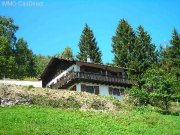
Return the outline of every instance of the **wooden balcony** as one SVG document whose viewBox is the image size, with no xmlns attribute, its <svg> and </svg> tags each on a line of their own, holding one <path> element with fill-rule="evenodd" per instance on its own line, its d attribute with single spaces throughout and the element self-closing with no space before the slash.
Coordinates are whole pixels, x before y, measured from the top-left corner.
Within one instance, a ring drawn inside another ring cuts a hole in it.
<svg viewBox="0 0 180 135">
<path fill-rule="evenodd" d="M 86 72 L 69 72 L 58 80 L 57 79 L 57 83 L 51 85 L 52 88 L 67 88 L 67 87 L 72 85 L 73 83 L 84 82 L 94 83 L 110 85 L 123 86 L 127 86 L 127 87 L 132 85 L 133 81 L 132 81 L 127 78 L 123 78 L 115 76 L 109 76 L 101 74 L 92 73 Z"/>
</svg>

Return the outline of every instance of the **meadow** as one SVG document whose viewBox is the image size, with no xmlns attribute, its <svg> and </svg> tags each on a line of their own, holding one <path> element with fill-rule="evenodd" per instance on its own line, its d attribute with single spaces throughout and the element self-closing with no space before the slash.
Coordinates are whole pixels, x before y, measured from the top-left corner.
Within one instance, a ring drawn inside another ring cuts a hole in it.
<svg viewBox="0 0 180 135">
<path fill-rule="evenodd" d="M 103 135 L 180 135 L 180 116 L 168 115 L 164 115 L 156 112 L 140 109 L 136 109 L 132 111 L 125 111 L 113 113 L 109 112 L 91 112 L 89 111 L 85 112 L 74 109 L 64 109 L 56 108 L 31 105 L 14 105 L 16 106 L 4 107 L 0 107 L 0 135 L 36 135 L 34 134 L 43 135 Z"/>
</svg>

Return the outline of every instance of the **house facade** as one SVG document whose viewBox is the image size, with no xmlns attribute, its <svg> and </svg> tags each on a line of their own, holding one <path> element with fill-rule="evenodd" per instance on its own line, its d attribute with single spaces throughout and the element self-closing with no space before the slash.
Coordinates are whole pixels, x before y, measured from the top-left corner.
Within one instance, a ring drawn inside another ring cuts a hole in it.
<svg viewBox="0 0 180 135">
<path fill-rule="evenodd" d="M 47 66 L 41 76 L 42 83 L 42 87 L 47 87 L 55 89 L 66 89 L 73 90 L 78 92 L 85 91 L 91 93 L 92 93 L 103 96 L 107 96 L 112 95 L 112 96 L 120 98 L 124 96 L 124 90 L 126 87 L 130 87 L 132 85 L 132 81 L 126 77 L 126 71 L 130 69 L 116 67 L 100 64 L 96 64 L 89 60 L 87 62 L 83 62 L 72 60 L 63 59 L 57 58 L 52 58 Z"/>
</svg>

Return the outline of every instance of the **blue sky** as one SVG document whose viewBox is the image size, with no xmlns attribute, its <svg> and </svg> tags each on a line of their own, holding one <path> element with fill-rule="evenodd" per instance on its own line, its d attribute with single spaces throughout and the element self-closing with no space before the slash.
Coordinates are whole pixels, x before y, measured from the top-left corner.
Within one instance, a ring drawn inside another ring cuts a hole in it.
<svg viewBox="0 0 180 135">
<path fill-rule="evenodd" d="M 35 54 L 51 55 L 63 51 L 66 46 L 68 46 L 72 48 L 75 56 L 79 50 L 78 45 L 79 39 L 85 23 L 87 23 L 93 31 L 97 41 L 99 47 L 103 54 L 102 58 L 104 63 L 108 62 L 112 62 L 113 56 L 111 52 L 112 37 L 115 33 L 115 31 L 119 22 L 122 18 L 126 19 L 132 27 L 136 30 L 138 25 L 142 25 L 145 29 L 150 34 L 152 38 L 152 42 L 156 44 L 157 48 L 161 43 L 162 45 L 170 41 L 172 30 L 174 27 L 180 32 L 180 0 L 62 0 L 56 0 L 52 1 L 48 0 L 28 0 L 25 2 L 42 2 L 41 6 L 22 6 L 21 1 L 17 0 L 11 1 L 15 3 L 13 6 L 3 6 L 3 2 L 8 0 L 0 0 L 0 15 L 10 17 L 14 19 L 15 24 L 19 25 L 20 29 L 16 33 L 17 37 L 23 37 L 27 41 L 29 46 Z"/>
</svg>

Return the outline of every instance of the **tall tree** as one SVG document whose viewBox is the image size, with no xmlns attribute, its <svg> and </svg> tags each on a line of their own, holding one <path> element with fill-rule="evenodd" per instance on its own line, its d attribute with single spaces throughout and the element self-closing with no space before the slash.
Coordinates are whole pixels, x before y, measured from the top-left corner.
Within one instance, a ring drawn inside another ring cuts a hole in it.
<svg viewBox="0 0 180 135">
<path fill-rule="evenodd" d="M 152 40 L 150 35 L 146 32 L 142 26 L 139 26 L 137 29 L 136 35 L 135 46 L 134 46 L 132 54 L 131 54 L 133 58 L 129 63 L 130 67 L 136 70 L 135 74 L 134 72 L 135 77 L 137 80 L 141 80 L 142 75 L 146 72 L 146 70 L 153 66 L 153 65 L 157 63 L 157 58 L 158 52 L 157 54 L 156 48 L 154 44 L 152 44 L 151 40 Z"/>
<path fill-rule="evenodd" d="M 170 72 L 177 75 L 176 76 L 178 79 L 180 76 L 180 36 L 176 29 L 174 29 L 172 33 L 172 39 L 170 41 L 171 46 L 167 46 L 167 47 L 162 49 L 161 52 L 161 58 L 160 63 L 163 68 L 164 69 L 168 72 Z"/>
<path fill-rule="evenodd" d="M 12 47 L 13 47 L 13 45 L 15 44 L 17 37 L 16 39 L 15 33 L 18 29 L 18 26 L 14 24 L 14 22 L 12 18 L 8 18 L 3 16 L 0 16 L 0 36 L 3 36 L 7 38 Z"/>
<path fill-rule="evenodd" d="M 13 20 L 11 18 L 7 18 L 3 16 L 0 16 L 0 64 L 0 78 L 3 78 L 4 76 L 10 78 L 14 78 L 15 76 L 15 66 L 16 68 L 15 62 L 14 49 L 15 49 L 14 45 L 16 41 L 15 32 L 18 30 L 18 26 L 14 24 Z"/>
<path fill-rule="evenodd" d="M 15 76 L 14 77 L 15 73 L 14 75 L 15 71 L 15 58 L 13 54 L 13 49 L 12 51 L 11 45 L 8 40 L 9 39 L 3 36 L 0 36 L 0 78 L 6 77 L 10 78 L 14 78 Z"/>
<path fill-rule="evenodd" d="M 1 62 L 0 71 L 0 78 L 5 77 L 3 76 L 10 78 L 16 78 L 21 79 L 27 76 L 28 77 L 35 77 L 36 73 L 35 68 L 35 63 L 34 56 L 32 50 L 29 49 L 26 42 L 21 38 L 17 40 L 15 34 L 18 29 L 18 26 L 14 24 L 14 23 L 13 19 L 5 17 L 0 16 L 0 64 Z"/>
<path fill-rule="evenodd" d="M 72 59 L 70 60 L 74 59 L 73 52 L 71 48 L 70 47 L 66 47 L 63 52 L 56 54 L 55 57 L 63 58 L 68 59 Z"/>
<path fill-rule="evenodd" d="M 40 55 L 35 55 L 35 63 L 36 67 L 35 65 L 36 71 L 36 76 L 38 79 L 47 65 L 51 58 L 50 56 L 45 56 L 38 54 Z"/>
<path fill-rule="evenodd" d="M 80 50 L 80 51 L 77 56 L 77 59 L 81 61 L 86 61 L 88 56 L 89 57 L 93 60 L 94 63 L 102 63 L 102 59 L 101 58 L 102 54 L 97 45 L 96 39 L 95 38 L 93 32 L 87 24 L 86 24 L 82 32 L 82 34 L 78 45 Z"/>
<path fill-rule="evenodd" d="M 130 62 L 132 58 L 131 56 L 134 46 L 133 48 L 135 41 L 135 34 L 132 27 L 130 26 L 126 20 L 122 19 L 119 24 L 116 30 L 115 36 L 112 37 L 112 48 L 113 48 L 112 52 L 114 53 L 114 57 L 113 61 L 115 65 L 124 67 L 128 67 L 130 66 L 129 63 Z"/>
<path fill-rule="evenodd" d="M 178 79 L 180 76 L 180 34 L 176 31 L 178 30 L 174 29 L 172 34 L 172 38 L 170 42 L 172 46 L 170 48 L 169 52 L 170 58 L 172 61 L 172 68 L 174 68 L 174 71 Z"/>
<path fill-rule="evenodd" d="M 15 46 L 16 48 L 15 52 L 16 56 L 16 61 L 18 68 L 17 72 L 19 76 L 18 76 L 19 78 L 28 77 L 34 77 L 36 75 L 35 66 L 35 60 L 32 50 L 29 49 L 26 40 L 25 42 L 23 38 L 19 38 Z"/>
</svg>

